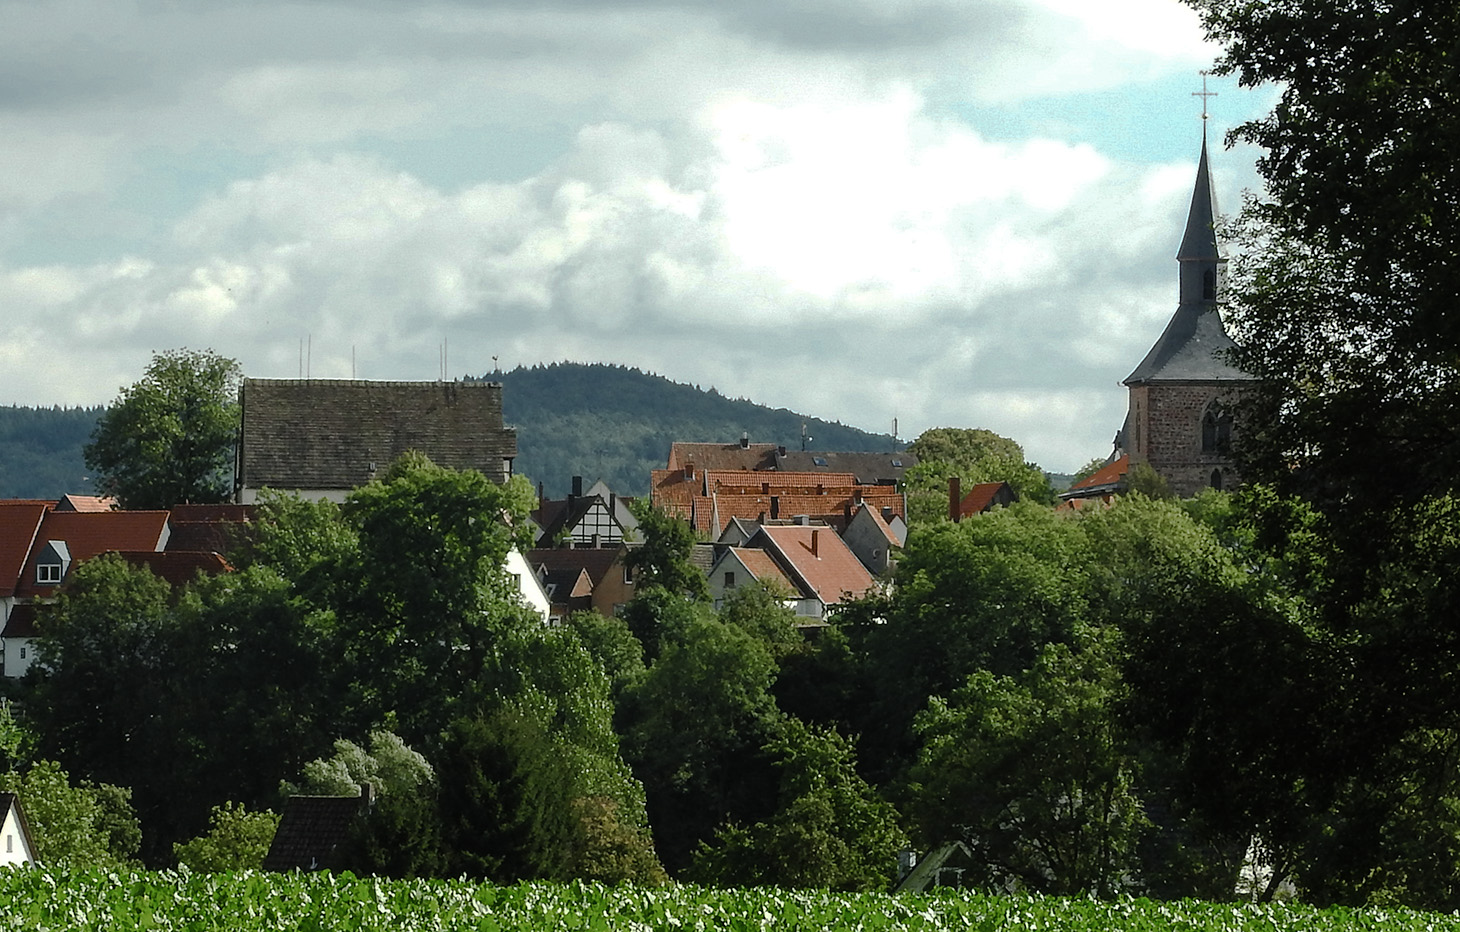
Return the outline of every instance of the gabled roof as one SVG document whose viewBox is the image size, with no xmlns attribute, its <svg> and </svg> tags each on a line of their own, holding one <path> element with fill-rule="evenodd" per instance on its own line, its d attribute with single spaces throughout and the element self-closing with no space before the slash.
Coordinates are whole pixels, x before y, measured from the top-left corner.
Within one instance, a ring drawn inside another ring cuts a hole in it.
<svg viewBox="0 0 1460 932">
<path fill-rule="evenodd" d="M 108 511 L 116 509 L 118 505 L 116 499 L 112 497 L 68 494 L 62 497 L 56 504 L 56 510 L 63 511 L 88 512 Z"/>
<path fill-rule="evenodd" d="M 334 867 L 337 849 L 348 838 L 353 822 L 369 808 L 369 796 L 363 792 L 359 797 L 290 796 L 286 802 L 270 848 L 262 864 L 263 869 L 268 871 L 315 870 Z"/>
<path fill-rule="evenodd" d="M 50 540 L 64 542 L 73 566 L 109 551 L 157 551 L 162 549 L 167 539 L 169 512 L 163 511 L 51 512 L 46 512 L 16 589 L 16 595 L 26 597 L 55 592 L 53 586 L 38 587 L 35 582 L 36 558 Z"/>
<path fill-rule="evenodd" d="M 1018 499 L 1007 482 L 1000 481 L 976 484 L 962 499 L 959 505 L 959 517 L 965 517 L 989 511 L 996 505 L 1006 505 Z"/>
<path fill-rule="evenodd" d="M 9 638 L 32 638 L 36 636 L 35 623 L 38 609 L 34 603 L 21 603 L 13 606 L 0 637 Z"/>
<path fill-rule="evenodd" d="M 691 465 L 697 470 L 755 470 L 774 469 L 777 445 L 767 443 L 733 443 L 729 444 L 686 442 L 673 442 L 667 464 L 668 470 L 682 470 Z"/>
<path fill-rule="evenodd" d="M 500 382 L 377 382 L 357 380 L 281 380 L 245 379 L 242 391 L 242 419 L 239 471 L 243 486 L 252 489 L 267 487 L 283 490 L 349 490 L 364 485 L 408 450 L 420 450 L 437 465 L 458 469 L 476 469 L 497 480 L 506 478 L 505 461 L 517 456 L 516 429 L 503 426 Z"/>
<path fill-rule="evenodd" d="M 43 520 L 50 508 L 49 503 L 24 500 L 0 501 L 0 597 L 9 597 L 15 594 L 22 578 L 27 560 L 30 554 Z"/>
<path fill-rule="evenodd" d="M 782 589 L 791 596 L 814 596 L 815 592 L 805 591 L 792 580 L 770 554 L 762 549 L 747 547 L 732 547 L 727 549 L 727 554 L 732 554 L 756 580 Z"/>
<path fill-rule="evenodd" d="M 877 509 L 865 503 L 853 517 L 854 521 L 860 520 L 869 521 L 878 529 L 891 547 L 900 547 L 904 545 L 904 541 L 893 530 Z"/>
<path fill-rule="evenodd" d="M 36 861 L 36 847 L 31 829 L 23 807 L 17 795 L 9 792 L 0 792 L 0 826 L 13 814 L 17 828 L 20 834 L 26 860 L 32 863 Z M 9 852 L 15 854 L 22 852 Z"/>
<path fill-rule="evenodd" d="M 188 551 L 121 551 L 118 556 L 134 566 L 145 566 L 155 575 L 166 581 L 175 588 L 191 583 L 199 574 L 214 575 L 232 571 L 233 567 L 218 552 Z"/>
<path fill-rule="evenodd" d="M 225 555 L 246 540 L 258 506 L 238 504 L 224 504 L 204 505 L 175 505 L 170 511 L 169 524 L 170 531 L 166 547 L 167 551 L 214 551 Z"/>
<path fill-rule="evenodd" d="M 771 550 L 790 574 L 827 605 L 842 602 L 845 594 L 858 598 L 877 588 L 878 582 L 832 529 L 798 525 L 785 526 L 763 526 L 747 546 Z"/>
<path fill-rule="evenodd" d="M 892 484 L 903 480 L 906 470 L 917 464 L 917 457 L 909 453 L 839 452 L 835 451 L 787 451 L 776 456 L 776 468 L 784 471 L 801 472 L 833 472 L 853 474 L 855 483 L 865 485 Z"/>
<path fill-rule="evenodd" d="M 1228 334 L 1215 305 L 1184 304 L 1179 307 L 1154 345 L 1142 361 L 1122 383 L 1129 386 L 1155 381 L 1174 382 L 1197 381 L 1253 381 L 1251 376 L 1226 361 L 1226 353 L 1237 345 Z"/>
<path fill-rule="evenodd" d="M 622 559 L 628 548 L 620 546 L 613 548 L 533 548 L 525 554 L 528 564 L 534 568 L 545 567 L 551 572 L 584 570 L 595 588 L 611 572 L 622 565 Z"/>
<path fill-rule="evenodd" d="M 1130 458 L 1128 454 L 1123 454 L 1107 463 L 1094 473 L 1073 484 L 1060 497 L 1067 501 L 1085 498 L 1108 496 L 1121 490 L 1130 467 Z"/>
</svg>

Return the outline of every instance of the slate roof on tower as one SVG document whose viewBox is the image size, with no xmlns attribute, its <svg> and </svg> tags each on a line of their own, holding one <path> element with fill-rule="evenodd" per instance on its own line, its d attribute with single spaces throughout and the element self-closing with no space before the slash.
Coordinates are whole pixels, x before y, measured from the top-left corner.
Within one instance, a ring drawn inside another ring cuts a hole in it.
<svg viewBox="0 0 1460 932">
<path fill-rule="evenodd" d="M 1204 138 L 1184 236 L 1177 257 L 1180 267 L 1180 304 L 1165 329 L 1142 361 L 1123 382 L 1128 386 L 1154 381 L 1250 381 L 1252 377 L 1227 361 L 1227 352 L 1235 347 L 1223 323 L 1217 307 L 1217 292 L 1221 266 L 1225 261 L 1215 231 L 1216 208 L 1210 178 L 1206 142 Z"/>
</svg>

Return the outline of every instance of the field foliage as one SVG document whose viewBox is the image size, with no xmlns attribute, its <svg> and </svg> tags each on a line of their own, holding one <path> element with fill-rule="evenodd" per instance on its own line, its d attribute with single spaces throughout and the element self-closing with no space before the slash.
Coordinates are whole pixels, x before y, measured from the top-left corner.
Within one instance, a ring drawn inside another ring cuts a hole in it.
<svg viewBox="0 0 1460 932">
<path fill-rule="evenodd" d="M 282 930 L 340 930 L 408 932 L 419 930 L 543 930 L 715 930 L 929 930 L 1040 930 L 1242 932 L 1436 930 L 1460 929 L 1460 917 L 1399 910 L 1321 910 L 1289 904 L 1229 904 L 988 896 L 949 892 L 926 896 L 852 895 L 770 889 L 717 890 L 688 886 L 648 887 L 528 883 L 507 887 L 456 881 L 392 881 L 331 874 L 285 875 L 250 872 L 226 874 L 28 869 L 0 870 L 0 927 L 18 932 L 61 930 L 278 932 Z"/>
</svg>

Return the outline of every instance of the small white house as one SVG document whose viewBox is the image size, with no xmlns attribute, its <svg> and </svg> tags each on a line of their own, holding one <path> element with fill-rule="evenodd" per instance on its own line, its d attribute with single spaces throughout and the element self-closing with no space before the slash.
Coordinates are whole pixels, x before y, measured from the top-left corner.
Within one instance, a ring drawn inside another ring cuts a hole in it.
<svg viewBox="0 0 1460 932">
<path fill-rule="evenodd" d="M 3 812 L 3 820 L 0 820 L 0 865 L 36 864 L 34 841 L 18 797 L 12 793 L 0 793 L 0 812 Z"/>
</svg>

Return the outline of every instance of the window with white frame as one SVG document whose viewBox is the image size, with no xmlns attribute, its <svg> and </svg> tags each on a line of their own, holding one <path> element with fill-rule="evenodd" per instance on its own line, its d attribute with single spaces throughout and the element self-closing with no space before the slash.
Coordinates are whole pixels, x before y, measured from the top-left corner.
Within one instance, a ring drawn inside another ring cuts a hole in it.
<svg viewBox="0 0 1460 932">
<path fill-rule="evenodd" d="M 63 565 L 59 563 L 38 563 L 36 569 L 36 581 L 38 585 L 55 585 L 60 583 L 63 575 Z"/>
</svg>

